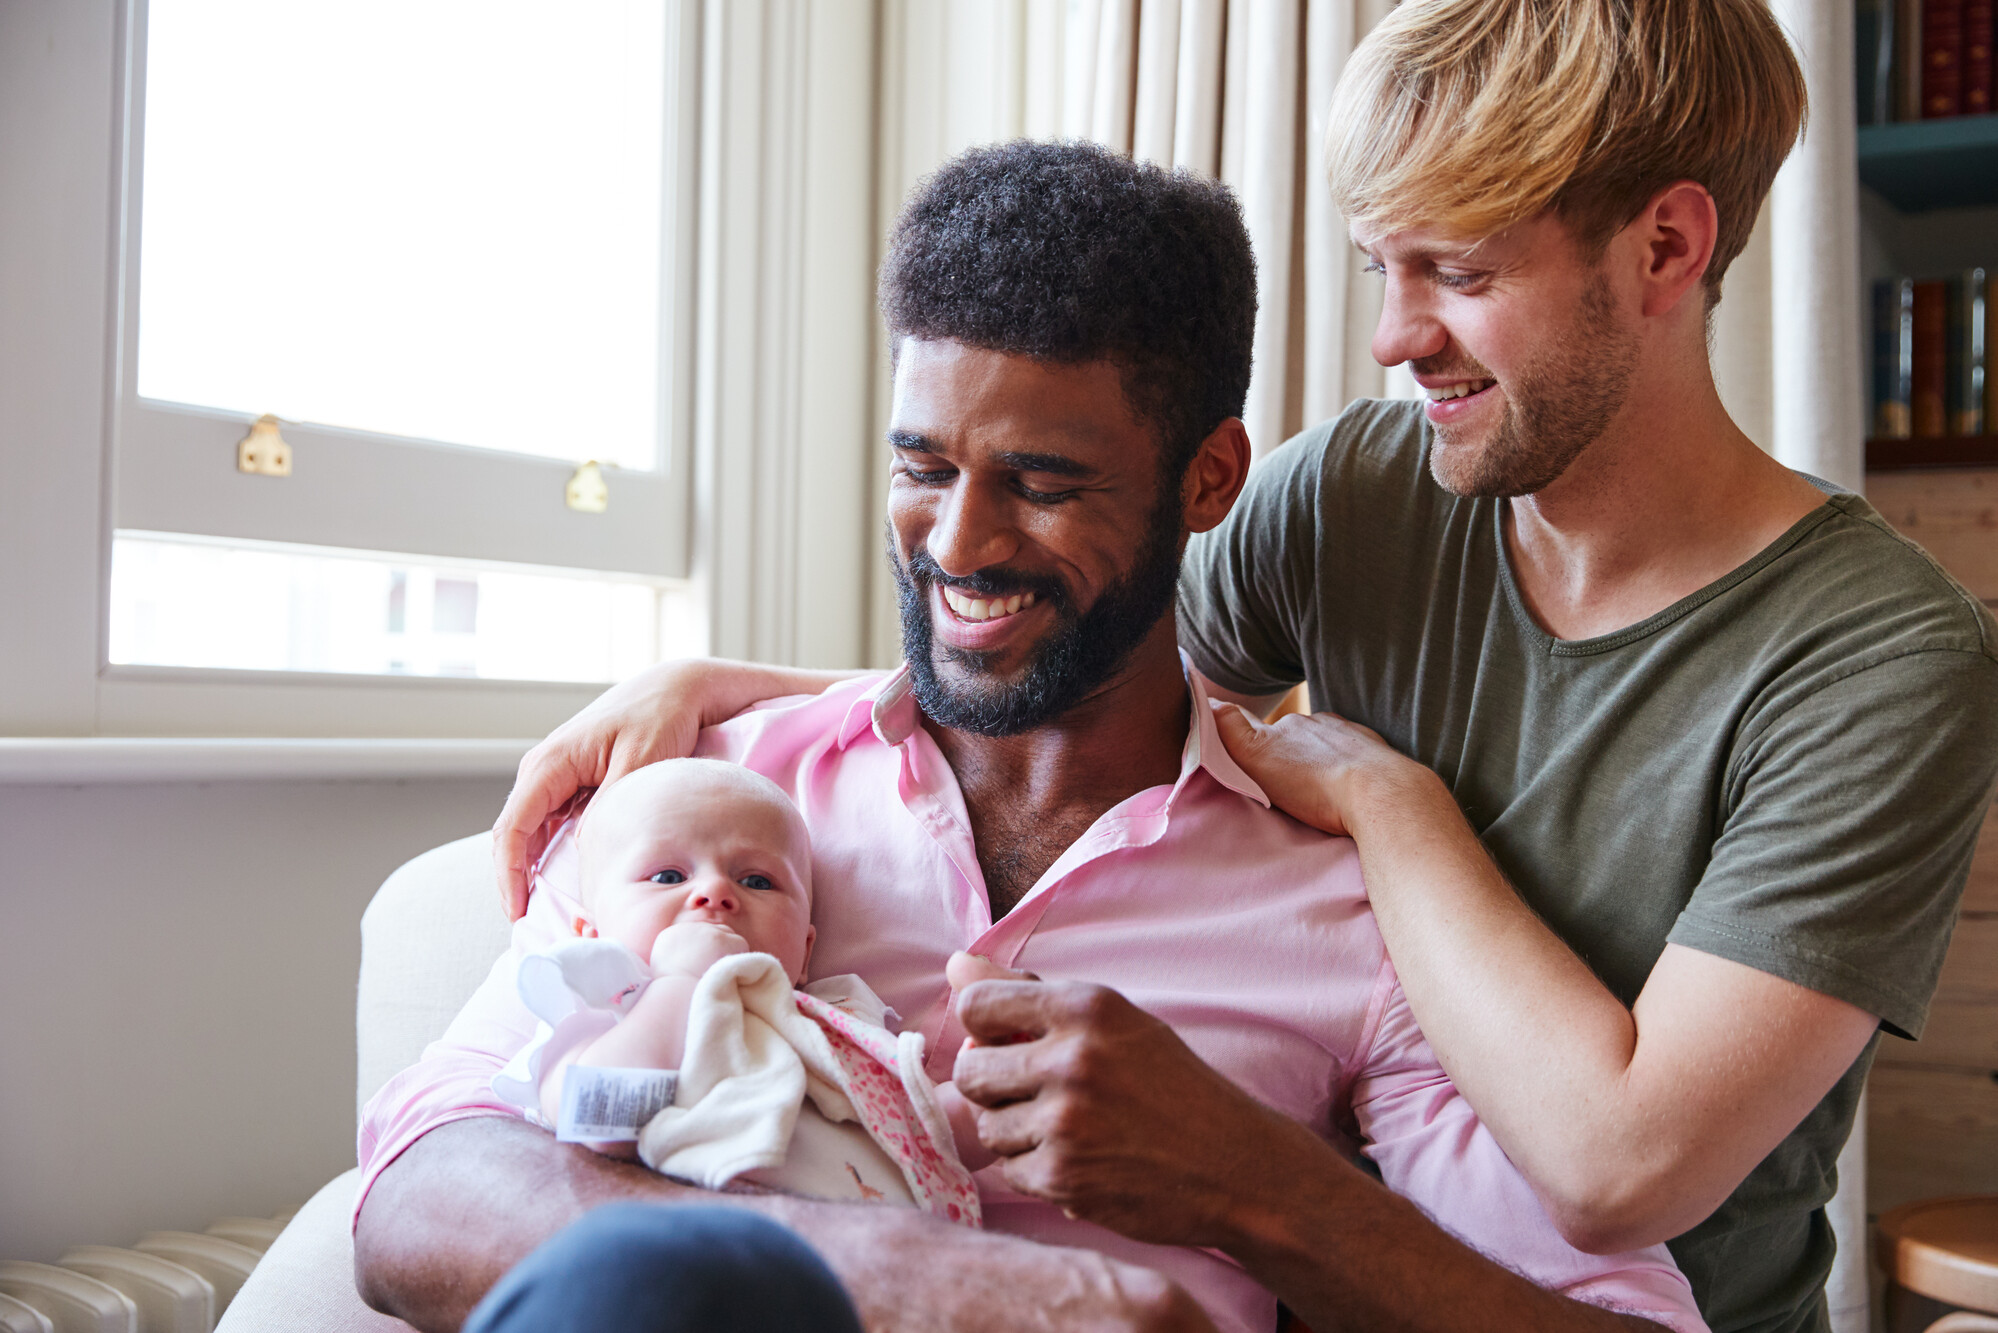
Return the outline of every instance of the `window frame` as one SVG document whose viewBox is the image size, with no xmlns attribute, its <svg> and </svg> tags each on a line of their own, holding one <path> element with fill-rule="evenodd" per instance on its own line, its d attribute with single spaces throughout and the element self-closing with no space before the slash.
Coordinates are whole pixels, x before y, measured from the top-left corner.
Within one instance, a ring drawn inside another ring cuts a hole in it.
<svg viewBox="0 0 1998 1333">
<path fill-rule="evenodd" d="M 574 463 L 427 440 L 289 421 L 282 428 L 293 450 L 293 476 L 277 479 L 237 471 L 235 451 L 255 414 L 144 399 L 137 392 L 148 0 L 127 0 L 120 65 L 119 152 L 116 170 L 109 424 L 112 528 L 291 543 L 677 579 L 688 578 L 692 563 L 692 381 L 701 54 L 696 0 L 668 0 L 664 58 L 672 75 L 664 106 L 659 373 L 658 465 L 648 472 L 605 467 L 611 506 L 602 515 L 573 511 L 562 500 Z"/>
<path fill-rule="evenodd" d="M 679 425 L 693 418 L 691 602 L 662 652 L 845 667 L 867 664 L 866 628 L 881 591 L 877 406 L 884 397 L 886 357 L 872 303 L 881 224 L 896 201 L 880 200 L 878 71 L 898 67 L 892 27 L 871 0 L 825 0 L 808 7 L 682 0 L 683 50 L 701 50 L 699 83 L 681 87 L 681 142 L 697 136 L 699 156 L 683 158 L 681 209 L 700 208 L 699 352 L 675 365 Z M 527 738 L 545 734 L 602 692 L 595 684 L 108 666 L 109 576 L 114 536 L 116 345 L 126 71 L 133 0 L 100 5 L 0 6 L 0 111 L 37 132 L 0 141 L 0 333 L 0 443 L 17 477 L 0 495 L 0 541 L 10 562 L 0 607 L 18 632 L 0 636 L 0 732 L 15 738 Z M 692 252 L 682 255 L 684 289 L 694 291 Z"/>
</svg>

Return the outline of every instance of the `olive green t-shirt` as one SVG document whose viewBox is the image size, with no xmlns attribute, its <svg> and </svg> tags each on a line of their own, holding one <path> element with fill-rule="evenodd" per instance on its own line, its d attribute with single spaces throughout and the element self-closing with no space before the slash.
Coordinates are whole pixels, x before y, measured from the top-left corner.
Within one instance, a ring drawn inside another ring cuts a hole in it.
<svg viewBox="0 0 1998 1333">
<path fill-rule="evenodd" d="M 1622 1002 L 1632 1004 L 1667 941 L 1741 963 L 1864 1007 L 1897 1034 L 1919 1036 L 1958 908 L 1968 864 L 1998 769 L 1998 629 L 1987 610 L 1857 496 L 1825 485 L 1826 501 L 1743 567 L 1637 624 L 1597 639 L 1556 641 L 1524 609 L 1502 540 L 1503 500 L 1459 498 L 1436 485 L 1428 470 L 1429 429 L 1416 402 L 1363 402 L 1287 443 L 1257 467 L 1229 520 L 1191 545 L 1180 589 L 1180 639 L 1198 668 L 1228 690 L 1264 695 L 1307 681 L 1313 706 L 1362 722 L 1441 775 L 1510 882 Z M 1834 1249 L 1824 1212 L 1872 1052 L 1872 1047 L 1709 1220 L 1670 1243 L 1716 1333 L 1827 1329 L 1822 1290 Z"/>
</svg>

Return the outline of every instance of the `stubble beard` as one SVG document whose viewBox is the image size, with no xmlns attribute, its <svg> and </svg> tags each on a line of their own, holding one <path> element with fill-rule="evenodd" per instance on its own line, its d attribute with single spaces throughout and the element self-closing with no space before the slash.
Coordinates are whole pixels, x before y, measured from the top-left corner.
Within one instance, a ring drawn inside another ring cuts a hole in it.
<svg viewBox="0 0 1998 1333">
<path fill-rule="evenodd" d="M 1536 493 L 1560 478 L 1593 441 L 1601 437 L 1626 402 L 1637 359 L 1635 337 L 1619 320 L 1608 279 L 1598 273 L 1583 295 L 1577 319 L 1544 360 L 1506 379 L 1506 405 L 1491 439 L 1481 446 L 1452 440 L 1450 427 L 1434 427 L 1436 444 L 1431 453 L 1431 474 L 1444 489 L 1467 498 L 1511 498 Z M 1461 366 L 1439 367 L 1434 371 L 1418 362 L 1414 368 L 1422 374 L 1460 374 Z M 1494 378 L 1483 366 L 1477 366 L 1462 378 Z"/>
<path fill-rule="evenodd" d="M 1071 709 L 1110 680 L 1173 604 L 1181 560 L 1177 485 L 1167 489 L 1148 522 L 1146 537 L 1131 568 L 1103 591 L 1086 612 L 1078 612 L 1063 585 L 1057 579 L 999 570 L 983 571 L 967 578 L 947 579 L 925 550 L 915 550 L 906 564 L 897 558 L 891 529 L 888 556 L 897 585 L 905 658 L 910 670 L 912 694 L 925 715 L 940 726 L 988 737 L 1012 736 L 1043 726 Z M 937 643 L 933 632 L 930 585 L 944 582 L 976 597 L 1031 592 L 1056 615 L 1056 624 L 1011 681 L 990 676 L 992 654 Z M 942 667 L 956 667 L 956 680 L 946 680 Z"/>
</svg>

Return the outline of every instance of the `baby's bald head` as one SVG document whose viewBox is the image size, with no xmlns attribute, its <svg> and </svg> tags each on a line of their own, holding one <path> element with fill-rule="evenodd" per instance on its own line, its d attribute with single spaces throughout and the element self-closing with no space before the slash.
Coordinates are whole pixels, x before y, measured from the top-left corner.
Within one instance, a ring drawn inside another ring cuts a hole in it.
<svg viewBox="0 0 1998 1333">
<path fill-rule="evenodd" d="M 582 899 L 592 930 L 649 958 L 669 927 L 686 922 L 734 931 L 750 949 L 776 956 L 794 979 L 801 978 L 812 947 L 810 836 L 800 813 L 779 786 L 749 769 L 722 761 L 692 758 L 663 761 L 637 770 L 596 792 L 577 829 Z"/>
<path fill-rule="evenodd" d="M 695 815 L 695 827 L 711 828 L 722 824 L 742 828 L 744 818 L 761 841 L 785 848 L 802 878 L 801 888 L 810 899 L 810 837 L 801 815 L 781 787 L 766 777 L 741 765 L 714 759 L 684 758 L 657 762 L 632 771 L 593 794 L 576 829 L 585 901 L 589 900 L 593 871 L 601 871 L 606 853 L 618 850 L 621 841 L 640 828 L 650 828 L 684 813 Z"/>
</svg>

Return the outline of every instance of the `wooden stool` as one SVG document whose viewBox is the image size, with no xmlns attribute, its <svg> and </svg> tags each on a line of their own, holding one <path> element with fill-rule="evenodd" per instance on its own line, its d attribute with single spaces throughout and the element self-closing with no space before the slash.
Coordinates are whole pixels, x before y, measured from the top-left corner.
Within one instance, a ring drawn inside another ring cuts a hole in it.
<svg viewBox="0 0 1998 1333">
<path fill-rule="evenodd" d="M 1879 1219 L 1876 1235 L 1877 1257 L 1889 1280 L 1886 1314 L 1889 1333 L 1998 1333 L 1998 1196 L 1969 1196 L 1923 1200 L 1893 1209 Z"/>
</svg>

